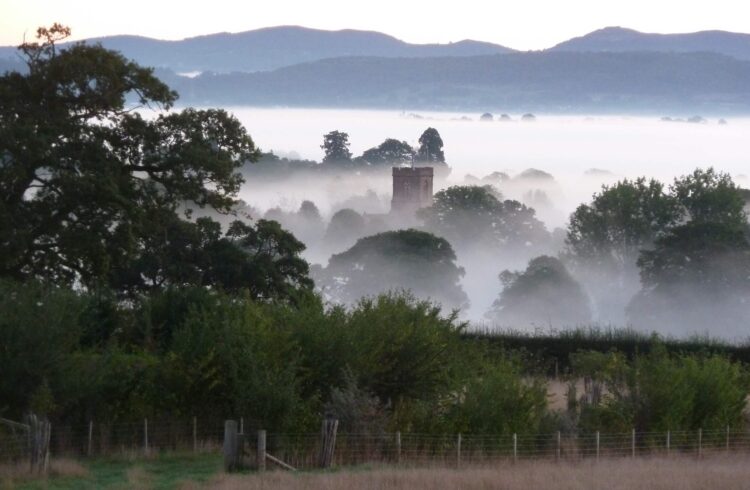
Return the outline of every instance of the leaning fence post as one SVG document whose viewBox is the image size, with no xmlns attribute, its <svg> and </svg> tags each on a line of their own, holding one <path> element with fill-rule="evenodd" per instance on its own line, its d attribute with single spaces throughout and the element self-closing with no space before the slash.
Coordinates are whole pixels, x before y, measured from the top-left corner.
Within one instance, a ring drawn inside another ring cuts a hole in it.
<svg viewBox="0 0 750 490">
<path fill-rule="evenodd" d="M 266 468 L 266 430 L 258 430 L 257 435 L 257 450 L 256 455 L 257 467 L 258 471 L 264 471 Z"/>
<path fill-rule="evenodd" d="M 461 467 L 461 453 L 462 437 L 461 433 L 458 433 L 457 437 L 456 450 L 457 463 L 457 467 Z"/>
<path fill-rule="evenodd" d="M 698 431 L 698 457 L 701 457 L 702 455 L 702 428 L 699 428 Z"/>
<path fill-rule="evenodd" d="M 88 428 L 87 449 L 87 456 L 91 457 L 92 453 L 92 449 L 93 429 L 93 422 L 91 419 L 89 422 Z"/>
<path fill-rule="evenodd" d="M 400 465 L 401 459 L 401 432 L 397 430 L 396 435 L 396 463 Z"/>
<path fill-rule="evenodd" d="M 515 432 L 513 435 L 513 462 L 515 463 L 517 460 L 517 435 Z"/>
<path fill-rule="evenodd" d="M 197 439 L 197 417 L 194 416 L 192 422 L 192 430 L 193 448 L 193 452 L 197 452 L 198 448 Z"/>
<path fill-rule="evenodd" d="M 633 428 L 631 434 L 631 455 L 634 459 L 636 452 L 636 433 L 635 428 Z"/>
<path fill-rule="evenodd" d="M 596 461 L 599 461 L 600 451 L 600 432 L 598 431 L 596 431 Z"/>
<path fill-rule="evenodd" d="M 559 461 L 561 457 L 561 431 L 557 431 L 557 441 L 556 456 L 556 460 Z"/>
<path fill-rule="evenodd" d="M 147 455 L 149 451 L 148 429 L 148 419 L 144 417 L 144 453 Z"/>
</svg>

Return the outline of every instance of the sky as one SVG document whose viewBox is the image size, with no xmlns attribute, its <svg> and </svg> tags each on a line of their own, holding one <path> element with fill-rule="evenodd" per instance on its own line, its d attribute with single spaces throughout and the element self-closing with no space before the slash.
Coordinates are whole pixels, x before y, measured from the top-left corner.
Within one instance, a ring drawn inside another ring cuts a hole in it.
<svg viewBox="0 0 750 490">
<path fill-rule="evenodd" d="M 134 34 L 163 39 L 176 39 L 218 32 L 235 32 L 280 25 L 295 25 L 332 30 L 347 28 L 380 31 L 413 43 L 443 43 L 472 39 L 491 42 L 522 50 L 543 49 L 562 41 L 607 26 L 623 26 L 647 32 L 669 33 L 716 29 L 750 33 L 750 3 L 746 0 L 470 0 L 437 2 L 433 0 L 270 0 L 259 1 L 237 0 L 130 0 L 126 2 L 106 0 L 0 0 L 0 45 L 16 45 L 32 37 L 37 27 L 57 21 L 71 27 L 74 39 L 120 34 Z"/>
</svg>

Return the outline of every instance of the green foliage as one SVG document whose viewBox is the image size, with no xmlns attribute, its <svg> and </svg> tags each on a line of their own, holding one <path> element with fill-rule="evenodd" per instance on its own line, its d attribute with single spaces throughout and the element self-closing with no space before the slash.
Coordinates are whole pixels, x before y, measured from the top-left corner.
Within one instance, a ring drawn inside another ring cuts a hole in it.
<svg viewBox="0 0 750 490">
<path fill-rule="evenodd" d="M 534 434 L 542 432 L 544 422 L 548 415 L 547 408 L 547 390 L 546 383 L 539 379 L 526 379 L 517 365 L 511 360 L 502 360 L 487 367 L 477 376 L 469 380 L 459 395 L 458 399 L 448 412 L 448 418 L 452 421 L 455 432 L 486 434 L 507 435 L 515 433 L 522 434 Z"/>
<path fill-rule="evenodd" d="M 429 127 L 422 134 L 419 139 L 420 146 L 415 155 L 415 161 L 434 165 L 445 164 L 445 158 L 443 150 L 443 141 L 436 129 Z"/>
<path fill-rule="evenodd" d="M 535 325 L 545 324 L 563 326 L 586 324 L 591 320 L 589 303 L 581 287 L 569 273 L 563 264 L 556 257 L 540 256 L 531 260 L 524 272 L 503 271 L 499 276 L 504 289 L 486 316 L 503 325 Z"/>
<path fill-rule="evenodd" d="M 691 174 L 677 178 L 671 188 L 672 193 L 681 206 L 687 220 L 696 223 L 719 223 L 734 227 L 743 228 L 747 225 L 747 215 L 744 210 L 745 202 L 740 188 L 733 181 L 729 174 L 715 171 L 712 167 L 706 170 L 697 169 Z"/>
<path fill-rule="evenodd" d="M 28 67 L 27 73 L 10 72 L 0 76 L 0 203 L 0 235 L 8 238 L 0 242 L 0 276 L 19 278 L 44 278 L 59 284 L 79 284 L 98 288 L 135 262 L 159 261 L 149 256 L 154 235 L 177 227 L 175 209 L 186 201 L 225 212 L 230 210 L 243 177 L 236 171 L 244 162 L 257 159 L 257 149 L 239 121 L 222 110 L 186 110 L 145 118 L 132 109 L 142 106 L 157 106 L 168 110 L 177 96 L 149 70 L 124 59 L 120 54 L 94 45 L 74 44 L 59 52 L 53 44 L 69 34 L 69 29 L 57 25 L 37 32 L 42 42 L 21 45 Z"/>
<path fill-rule="evenodd" d="M 499 193 L 490 186 L 452 186 L 435 194 L 432 206 L 418 211 L 418 215 L 424 222 L 425 228 L 431 232 L 443 237 L 461 247 L 483 246 L 513 248 L 525 248 L 530 244 L 538 246 L 549 240 L 549 235 L 544 226 L 535 216 L 535 211 L 517 201 L 509 200 L 503 201 Z"/>
<path fill-rule="evenodd" d="M 352 155 L 349 149 L 349 136 L 347 133 L 338 131 L 332 131 L 324 135 L 324 141 L 320 148 L 326 152 L 322 163 L 331 163 L 335 164 L 350 163 Z"/>
<path fill-rule="evenodd" d="M 77 348 L 82 331 L 79 321 L 86 307 L 86 301 L 71 290 L 48 286 L 33 282 L 21 284 L 10 281 L 0 281 L 0 374 L 0 412 L 8 411 L 6 416 L 19 420 L 32 404 L 31 398 L 40 385 L 47 384 L 45 398 L 57 399 L 55 389 L 59 384 L 62 370 L 68 360 L 68 356 Z"/>
<path fill-rule="evenodd" d="M 399 165 L 411 163 L 414 157 L 414 151 L 407 142 L 390 138 L 387 139 L 377 147 L 366 150 L 361 157 L 367 164 L 375 166 L 382 165 Z"/>
<path fill-rule="evenodd" d="M 604 185 L 601 192 L 594 195 L 592 204 L 581 204 L 571 216 L 567 237 L 568 254 L 575 262 L 607 268 L 615 267 L 620 269 L 634 264 L 640 250 L 651 245 L 657 237 L 678 220 L 678 208 L 674 199 L 665 194 L 663 185 L 658 181 L 639 178 L 633 181 L 623 180 L 610 187 Z"/>
<path fill-rule="evenodd" d="M 468 299 L 458 282 L 465 272 L 456 263 L 456 255 L 450 244 L 444 239 L 423 231 L 409 229 L 381 233 L 359 239 L 354 246 L 344 252 L 331 256 L 320 285 L 334 300 L 351 304 L 362 297 L 377 294 L 390 289 L 410 289 L 416 297 L 433 299 L 450 308 L 460 308 L 468 305 Z"/>
<path fill-rule="evenodd" d="M 747 393 L 750 387 L 746 371 L 738 364 L 718 355 L 691 356 L 682 354 L 670 355 L 662 348 L 658 348 L 629 362 L 615 351 L 608 354 L 584 352 L 573 357 L 574 372 L 604 386 L 604 392 L 600 400 L 596 399 L 582 404 L 579 427 L 585 431 L 604 430 L 625 432 L 632 426 L 641 431 L 692 430 L 720 430 L 728 426 L 742 425 Z"/>
</svg>

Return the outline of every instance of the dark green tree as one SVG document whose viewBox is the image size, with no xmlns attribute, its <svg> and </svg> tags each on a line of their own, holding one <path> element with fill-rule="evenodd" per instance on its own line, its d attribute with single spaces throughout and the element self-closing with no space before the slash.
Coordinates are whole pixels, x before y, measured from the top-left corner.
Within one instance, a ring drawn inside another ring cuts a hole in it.
<svg viewBox="0 0 750 490">
<path fill-rule="evenodd" d="M 747 215 L 744 210 L 745 204 L 745 199 L 741 188 L 735 184 L 729 174 L 715 171 L 712 167 L 706 170 L 697 169 L 691 174 L 677 178 L 671 187 L 672 194 L 680 205 L 684 214 L 684 219 L 698 223 L 708 222 L 721 223 L 734 227 L 745 227 L 747 223 Z"/>
<path fill-rule="evenodd" d="M 656 238 L 679 220 L 679 208 L 676 201 L 665 193 L 663 184 L 655 180 L 646 181 L 645 177 L 631 181 L 626 179 L 611 186 L 603 186 L 602 191 L 594 195 L 591 204 L 581 204 L 571 216 L 567 236 L 567 254 L 571 260 L 577 264 L 603 267 L 608 270 L 619 269 L 634 265 L 641 249 L 651 246 Z"/>
<path fill-rule="evenodd" d="M 633 299 L 628 308 L 628 317 L 635 325 L 680 334 L 699 332 L 720 333 L 725 336 L 746 336 L 746 320 L 750 314 L 750 246 L 743 228 L 719 222 L 690 222 L 673 229 L 666 235 L 658 239 L 653 249 L 643 251 L 638 261 L 641 272 L 642 289 Z"/>
<path fill-rule="evenodd" d="M 144 250 L 137 258 L 113 270 L 112 284 L 118 289 L 133 293 L 158 290 L 167 287 L 184 287 L 192 285 L 214 286 L 230 292 L 247 291 L 252 298 L 262 300 L 295 300 L 302 294 L 311 290 L 313 285 L 309 275 L 309 264 L 299 256 L 306 247 L 277 222 L 260 219 L 253 226 L 237 220 L 232 223 L 226 233 L 222 233 L 220 224 L 206 217 L 190 222 L 181 220 L 168 213 L 151 217 L 152 228 L 141 234 L 145 238 L 140 245 Z"/>
<path fill-rule="evenodd" d="M 487 317 L 499 324 L 515 327 L 534 325 L 552 325 L 561 327 L 585 324 L 591 321 L 591 313 L 588 299 L 580 286 L 556 257 L 540 256 L 531 260 L 524 272 L 504 271 L 499 275 L 503 288 L 499 298 L 495 301 Z"/>
<path fill-rule="evenodd" d="M 440 135 L 436 129 L 430 127 L 423 132 L 418 141 L 420 145 L 416 155 L 415 160 L 419 162 L 430 163 L 445 163 L 445 158 L 443 150 L 444 143 Z"/>
<path fill-rule="evenodd" d="M 399 165 L 411 163 L 414 157 L 414 150 L 407 142 L 389 138 L 378 146 L 367 150 L 363 153 L 361 158 L 368 164 L 373 166 L 386 165 Z"/>
<path fill-rule="evenodd" d="M 325 155 L 323 159 L 323 163 L 350 163 L 352 155 L 349 149 L 349 136 L 347 133 L 338 131 L 332 131 L 324 135 L 324 141 L 321 147 L 324 151 Z"/>
<path fill-rule="evenodd" d="M 448 241 L 426 232 L 409 229 L 381 233 L 360 239 L 347 251 L 332 256 L 323 274 L 324 278 L 321 284 L 325 293 L 338 302 L 353 303 L 363 296 L 372 296 L 385 291 L 397 289 L 411 290 L 417 298 L 428 298 L 441 302 L 445 308 L 461 308 L 468 305 L 468 300 L 459 282 L 464 273 L 463 269 L 456 265 L 456 255 Z"/>
<path fill-rule="evenodd" d="M 545 243 L 550 237 L 542 222 L 536 219 L 534 210 L 514 200 L 502 200 L 501 195 L 490 186 L 452 186 L 435 194 L 432 206 L 418 211 L 418 216 L 422 219 L 427 230 L 445 238 L 458 247 L 486 246 L 507 248 L 526 247 L 528 243 L 538 246 Z"/>
<path fill-rule="evenodd" d="M 20 48 L 27 62 L 27 72 L 10 72 L 0 76 L 0 268 L 0 275 L 18 278 L 43 277 L 59 283 L 99 284 L 110 276 L 113 267 L 120 267 L 143 252 L 138 243 L 145 240 L 139 233 L 153 226 L 146 222 L 154 214 L 170 213 L 185 201 L 225 212 L 230 210 L 243 178 L 237 171 L 244 161 L 257 159 L 257 150 L 239 121 L 222 110 L 185 110 L 175 113 L 164 112 L 147 119 L 132 109 L 149 105 L 168 109 L 178 96 L 154 76 L 151 70 L 128 61 L 115 52 L 77 42 L 59 51 L 54 44 L 69 35 L 70 30 L 57 24 L 37 31 L 39 42 L 23 44 Z"/>
<path fill-rule="evenodd" d="M 567 232 L 564 257 L 574 273 L 591 293 L 598 321 L 621 323 L 625 322 L 625 306 L 640 287 L 639 275 L 636 263 L 641 250 L 652 246 L 655 241 L 680 219 L 680 208 L 675 199 L 666 193 L 663 184 L 652 179 L 639 178 L 631 181 L 626 179 L 611 186 L 603 186 L 601 192 L 594 194 L 591 204 L 581 204 L 571 216 Z"/>
</svg>

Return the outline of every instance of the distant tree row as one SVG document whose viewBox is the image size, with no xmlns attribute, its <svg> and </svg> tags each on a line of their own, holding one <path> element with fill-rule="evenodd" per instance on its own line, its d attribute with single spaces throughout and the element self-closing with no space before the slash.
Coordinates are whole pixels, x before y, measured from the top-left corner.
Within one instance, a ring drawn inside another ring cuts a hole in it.
<svg viewBox="0 0 750 490">
<path fill-rule="evenodd" d="M 444 143 L 437 130 L 430 127 L 423 132 L 419 139 L 419 149 L 412 148 L 407 142 L 389 138 L 379 145 L 364 151 L 361 156 L 354 158 L 350 151 L 349 134 L 339 131 L 332 131 L 324 135 L 324 140 L 321 146 L 325 153 L 322 163 L 343 166 L 353 165 L 378 166 L 395 166 L 414 163 L 443 167 L 447 166 L 443 150 Z"/>
</svg>

